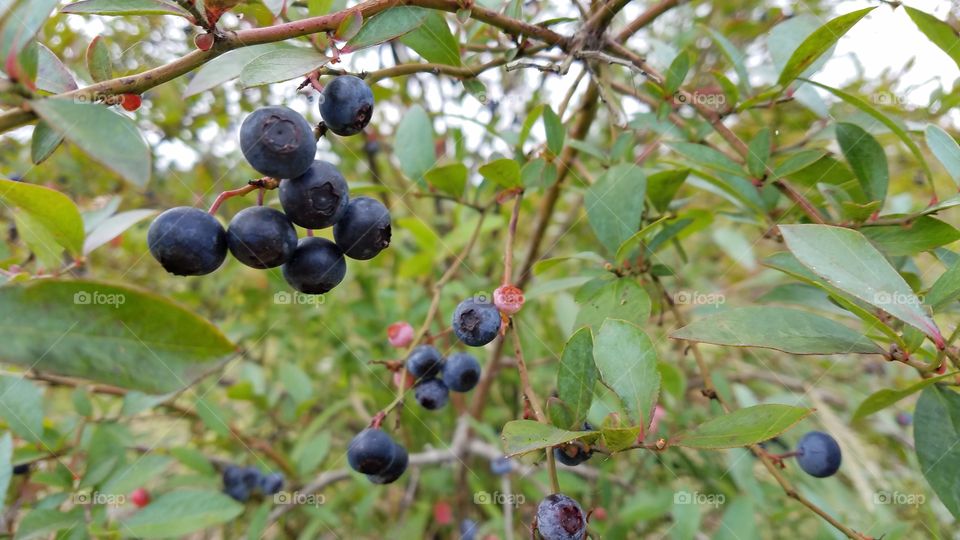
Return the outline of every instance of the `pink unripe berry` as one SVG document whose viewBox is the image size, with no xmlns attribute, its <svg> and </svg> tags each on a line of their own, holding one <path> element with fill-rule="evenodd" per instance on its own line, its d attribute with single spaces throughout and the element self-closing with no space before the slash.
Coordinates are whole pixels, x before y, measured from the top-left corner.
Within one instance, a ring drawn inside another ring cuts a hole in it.
<svg viewBox="0 0 960 540">
<path fill-rule="evenodd" d="M 494 303 L 500 312 L 508 316 L 512 316 L 519 311 L 524 303 L 524 296 L 522 290 L 512 285 L 503 285 L 495 290 L 493 294 Z"/>
<path fill-rule="evenodd" d="M 404 321 L 389 324 L 387 331 L 388 335 L 388 339 L 391 345 L 398 348 L 403 348 L 409 346 L 414 337 L 414 329 L 410 324 Z"/>
<path fill-rule="evenodd" d="M 150 502 L 151 498 L 149 493 L 146 489 L 142 488 L 138 488 L 132 492 L 130 497 L 133 504 L 139 508 L 145 507 Z"/>
</svg>

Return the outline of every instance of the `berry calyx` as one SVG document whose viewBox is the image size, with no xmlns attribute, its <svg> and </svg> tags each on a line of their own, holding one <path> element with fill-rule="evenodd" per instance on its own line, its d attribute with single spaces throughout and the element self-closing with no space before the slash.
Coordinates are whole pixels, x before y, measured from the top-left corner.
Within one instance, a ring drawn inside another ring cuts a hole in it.
<svg viewBox="0 0 960 540">
<path fill-rule="evenodd" d="M 335 225 L 346 212 L 349 200 L 347 182 L 337 168 L 329 162 L 316 160 L 304 173 L 294 178 L 281 181 L 279 189 L 279 198 L 284 211 L 292 222 L 307 229 L 322 229 Z"/>
<path fill-rule="evenodd" d="M 557 493 L 548 496 L 539 503 L 536 515 L 537 530 L 544 540 L 581 540 L 585 537 L 587 523 L 585 515 L 580 505 L 573 499 L 565 495 Z"/>
</svg>

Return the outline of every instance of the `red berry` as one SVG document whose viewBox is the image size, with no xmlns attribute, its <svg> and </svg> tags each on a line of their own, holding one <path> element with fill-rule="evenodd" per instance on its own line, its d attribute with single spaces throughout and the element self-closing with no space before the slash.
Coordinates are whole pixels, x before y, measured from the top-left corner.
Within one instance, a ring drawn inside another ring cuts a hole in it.
<svg viewBox="0 0 960 540">
<path fill-rule="evenodd" d="M 137 94 L 123 94 L 121 100 L 121 106 L 127 111 L 131 112 L 135 111 L 139 109 L 142 103 L 142 97 Z"/>
<path fill-rule="evenodd" d="M 209 51 L 213 47 L 215 39 L 214 35 L 209 33 L 199 34 L 195 36 L 194 41 L 197 48 L 202 51 Z"/>
<path fill-rule="evenodd" d="M 434 505 L 433 509 L 434 519 L 439 525 L 447 525 L 453 522 L 451 505 L 445 501 L 437 501 Z"/>
<path fill-rule="evenodd" d="M 503 285 L 495 290 L 493 294 L 494 304 L 500 312 L 508 316 L 512 316 L 520 310 L 525 300 L 522 290 L 512 285 Z"/>
<path fill-rule="evenodd" d="M 132 492 L 130 497 L 133 504 L 139 508 L 145 507 L 150 502 L 151 498 L 149 493 L 146 489 L 142 488 L 138 488 Z"/>
<path fill-rule="evenodd" d="M 387 331 L 388 335 L 388 339 L 391 345 L 398 348 L 403 348 L 409 346 L 414 337 L 414 329 L 410 324 L 404 321 L 389 324 Z"/>
<path fill-rule="evenodd" d="M 591 518 L 601 521 L 605 520 L 607 518 L 607 514 L 606 510 L 602 507 L 598 507 L 590 514 Z"/>
</svg>

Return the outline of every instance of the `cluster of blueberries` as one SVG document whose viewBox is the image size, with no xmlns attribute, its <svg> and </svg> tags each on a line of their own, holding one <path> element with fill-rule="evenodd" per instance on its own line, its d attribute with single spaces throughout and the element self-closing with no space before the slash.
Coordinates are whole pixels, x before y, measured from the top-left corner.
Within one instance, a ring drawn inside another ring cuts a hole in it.
<svg viewBox="0 0 960 540">
<path fill-rule="evenodd" d="M 250 498 L 251 494 L 259 493 L 263 496 L 269 496 L 279 493 L 283 487 L 284 481 L 283 475 L 278 473 L 263 474 L 257 467 L 242 467 L 234 465 L 229 465 L 223 469 L 222 478 L 225 493 L 236 501 L 245 502 Z"/>
<path fill-rule="evenodd" d="M 421 345 L 413 348 L 406 361 L 407 371 L 413 376 L 416 382 L 414 390 L 417 402 L 426 410 L 436 410 L 442 408 L 448 401 L 450 391 L 459 392 L 468 392 L 475 387 L 481 377 L 481 367 L 477 359 L 467 353 L 457 353 L 445 359 L 437 349 L 431 345 Z"/>
<path fill-rule="evenodd" d="M 172 208 L 159 215 L 150 226 L 147 237 L 150 252 L 169 273 L 188 276 L 209 274 L 221 266 L 228 250 L 240 263 L 259 269 L 280 267 L 287 282 L 296 290 L 308 294 L 323 294 L 337 286 L 346 275 L 345 256 L 357 260 L 371 260 L 391 243 L 391 215 L 383 204 L 369 196 L 350 199 L 346 179 L 332 163 L 315 159 L 316 141 L 313 129 L 303 116 L 284 106 L 260 108 L 249 115 L 240 126 L 240 146 L 245 158 L 254 169 L 268 177 L 279 179 L 279 198 L 283 211 L 261 206 L 247 208 L 236 214 L 225 231 L 213 215 L 193 207 Z M 360 132 L 369 122 L 373 109 L 373 95 L 366 83 L 354 76 L 345 75 L 336 78 L 325 87 L 319 104 L 324 128 L 339 135 L 352 135 Z M 334 241 L 312 236 L 299 239 L 294 224 L 311 231 L 332 227 Z"/>
<path fill-rule="evenodd" d="M 407 450 L 401 445 L 393 441 L 391 437 L 379 428 L 373 427 L 363 430 L 355 436 L 349 445 L 347 455 L 349 465 L 356 471 L 366 475 L 371 482 L 377 484 L 389 484 L 395 482 L 405 472 L 409 460 Z"/>
</svg>

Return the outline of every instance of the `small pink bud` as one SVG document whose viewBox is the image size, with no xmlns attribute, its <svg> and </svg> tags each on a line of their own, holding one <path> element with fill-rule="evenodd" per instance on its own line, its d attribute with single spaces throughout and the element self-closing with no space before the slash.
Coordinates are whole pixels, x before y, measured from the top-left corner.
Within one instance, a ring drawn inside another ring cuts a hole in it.
<svg viewBox="0 0 960 540">
<path fill-rule="evenodd" d="M 405 377 L 401 380 L 401 371 L 396 371 L 393 375 L 394 386 L 400 387 L 403 382 L 403 390 L 409 389 L 413 387 L 415 383 L 413 376 L 408 372 L 402 372 L 405 373 Z"/>
<path fill-rule="evenodd" d="M 503 285 L 495 290 L 493 294 L 494 302 L 495 306 L 503 313 L 509 316 L 513 315 L 519 311 L 524 303 L 524 296 L 522 290 L 512 285 Z"/>
<path fill-rule="evenodd" d="M 409 346 L 414 337 L 414 329 L 410 324 L 404 321 L 389 324 L 387 331 L 388 335 L 388 339 L 391 345 L 398 348 L 403 348 Z"/>
<path fill-rule="evenodd" d="M 659 423 L 666 415 L 665 409 L 660 405 L 656 405 L 653 413 L 651 422 L 649 432 L 655 434 L 658 432 Z"/>
</svg>

